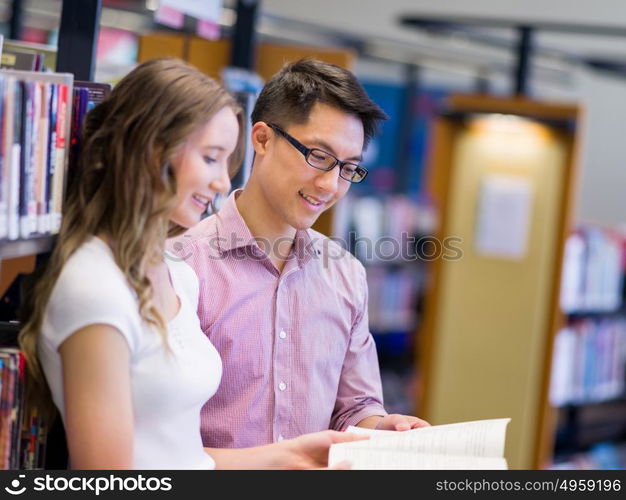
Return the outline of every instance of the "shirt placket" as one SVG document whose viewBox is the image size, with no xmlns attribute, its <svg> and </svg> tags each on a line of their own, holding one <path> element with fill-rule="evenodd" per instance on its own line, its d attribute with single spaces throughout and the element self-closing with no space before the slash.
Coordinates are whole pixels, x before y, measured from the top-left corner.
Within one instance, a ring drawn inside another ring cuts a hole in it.
<svg viewBox="0 0 626 500">
<path fill-rule="evenodd" d="M 291 417 L 293 410 L 292 404 L 294 388 L 293 384 L 296 377 L 292 377 L 291 348 L 292 336 L 294 332 L 289 303 L 289 289 L 288 282 L 289 278 L 298 268 L 290 270 L 279 278 L 276 293 L 276 311 L 274 329 L 274 348 L 273 375 L 275 398 L 273 434 L 273 441 L 280 441 L 291 436 L 290 429 Z"/>
</svg>

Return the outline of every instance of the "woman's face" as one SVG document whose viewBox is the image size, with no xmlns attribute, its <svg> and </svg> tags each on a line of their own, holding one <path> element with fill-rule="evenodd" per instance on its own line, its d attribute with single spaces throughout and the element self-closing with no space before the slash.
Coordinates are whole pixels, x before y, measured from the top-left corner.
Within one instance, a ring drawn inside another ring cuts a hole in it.
<svg viewBox="0 0 626 500">
<path fill-rule="evenodd" d="M 191 135 L 180 150 L 172 159 L 172 165 L 175 173 L 177 184 L 176 203 L 171 220 L 181 226 L 189 228 L 199 222 L 201 215 L 205 212 L 217 193 L 227 194 L 230 189 L 230 182 L 228 170 L 228 159 L 235 149 L 238 140 L 239 128 L 238 122 L 235 114 L 231 108 L 224 107 L 202 126 Z"/>
</svg>

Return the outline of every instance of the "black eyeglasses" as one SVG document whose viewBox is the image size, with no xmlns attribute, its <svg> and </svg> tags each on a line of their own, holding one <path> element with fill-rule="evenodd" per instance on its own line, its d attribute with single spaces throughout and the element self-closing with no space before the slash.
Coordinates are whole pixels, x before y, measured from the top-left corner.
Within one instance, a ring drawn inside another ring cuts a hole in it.
<svg viewBox="0 0 626 500">
<path fill-rule="evenodd" d="M 272 124 L 267 125 L 281 135 L 292 145 L 303 154 L 307 163 L 314 168 L 326 171 L 331 171 L 335 166 L 340 165 L 340 177 L 352 183 L 359 183 L 364 180 L 368 173 L 366 169 L 355 163 L 341 161 L 331 154 L 323 150 L 316 148 L 309 148 L 305 146 L 292 136 L 276 125 Z"/>
</svg>

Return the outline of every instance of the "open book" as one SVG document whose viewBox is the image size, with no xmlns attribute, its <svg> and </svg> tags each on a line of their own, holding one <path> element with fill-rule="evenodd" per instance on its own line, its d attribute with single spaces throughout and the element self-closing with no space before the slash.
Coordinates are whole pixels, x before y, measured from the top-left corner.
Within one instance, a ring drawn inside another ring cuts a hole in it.
<svg viewBox="0 0 626 500">
<path fill-rule="evenodd" d="M 329 456 L 329 467 L 347 459 L 352 465 L 353 469 L 507 469 L 507 464 L 504 454 L 505 434 L 510 418 L 504 418 L 457 423 L 430 427 L 401 432 L 372 430 L 349 426 L 347 432 L 371 436 L 369 440 L 335 444 L 331 446 Z"/>
</svg>

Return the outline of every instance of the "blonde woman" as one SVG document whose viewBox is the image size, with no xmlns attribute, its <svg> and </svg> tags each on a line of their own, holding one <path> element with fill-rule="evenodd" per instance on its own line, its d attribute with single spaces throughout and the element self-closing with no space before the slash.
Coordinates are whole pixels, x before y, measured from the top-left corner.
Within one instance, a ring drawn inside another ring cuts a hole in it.
<svg viewBox="0 0 626 500">
<path fill-rule="evenodd" d="M 55 250 L 26 307 L 28 319 L 19 338 L 28 361 L 31 386 L 41 395 L 49 394 L 63 418 L 72 468 L 84 469 L 148 468 L 309 468 L 326 466 L 329 445 L 357 437 L 330 431 L 312 434 L 265 446 L 235 450 L 203 448 L 200 433 L 200 409 L 219 386 L 222 365 L 218 353 L 201 330 L 196 314 L 198 287 L 194 272 L 183 262 L 164 258 L 164 241 L 197 223 L 216 195 L 230 190 L 229 175 L 241 159 L 243 114 L 232 97 L 214 81 L 180 60 L 162 59 L 141 64 L 115 87 L 110 97 L 87 115 L 80 163 L 67 196 L 63 225 Z"/>
</svg>

